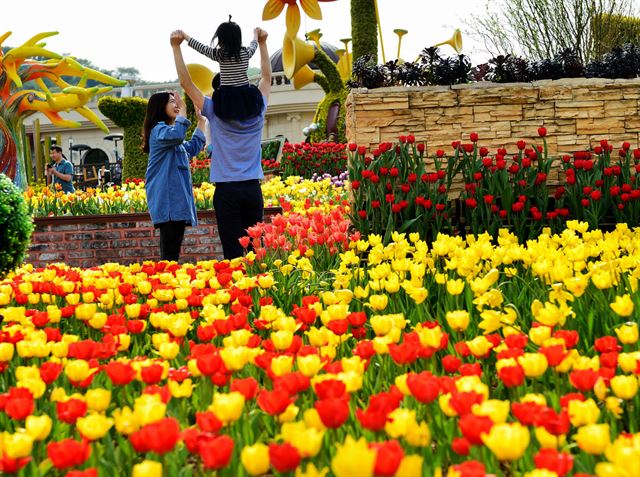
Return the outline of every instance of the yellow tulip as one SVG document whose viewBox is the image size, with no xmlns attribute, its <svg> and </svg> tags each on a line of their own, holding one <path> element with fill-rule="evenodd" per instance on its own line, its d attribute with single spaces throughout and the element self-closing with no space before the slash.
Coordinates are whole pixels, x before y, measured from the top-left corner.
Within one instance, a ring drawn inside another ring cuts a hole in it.
<svg viewBox="0 0 640 477">
<path fill-rule="evenodd" d="M 135 399 L 133 413 L 138 424 L 142 426 L 159 421 L 165 416 L 166 410 L 166 404 L 164 404 L 158 394 L 144 394 Z"/>
<path fill-rule="evenodd" d="M 288 374 L 292 371 L 293 363 L 293 356 L 281 355 L 272 359 L 271 364 L 271 369 L 273 373 L 277 376 L 282 376 Z"/>
<path fill-rule="evenodd" d="M 308 463 L 304 472 L 301 465 L 297 467 L 295 473 L 295 477 L 326 477 L 329 471 L 329 468 L 325 467 L 321 469 L 316 468 L 313 463 Z"/>
<path fill-rule="evenodd" d="M 279 330 L 281 331 L 271 332 L 271 340 L 273 343 L 275 348 L 280 351 L 284 351 L 290 347 L 293 340 L 293 332 L 289 330 Z"/>
<path fill-rule="evenodd" d="M 193 389 L 192 379 L 185 379 L 185 381 L 179 382 L 172 380 L 168 380 L 168 387 L 172 397 L 177 398 L 191 397 Z"/>
<path fill-rule="evenodd" d="M 385 425 L 385 431 L 390 437 L 395 438 L 406 436 L 411 425 L 416 425 L 415 411 L 413 410 L 402 408 L 398 408 L 389 413 L 389 419 Z"/>
<path fill-rule="evenodd" d="M 180 346 L 175 342 L 166 342 L 160 344 L 158 351 L 161 357 L 167 360 L 172 360 L 176 358 L 180 351 Z"/>
<path fill-rule="evenodd" d="M 456 331 L 461 332 L 466 330 L 469 324 L 470 319 L 469 314 L 466 310 L 456 310 L 454 311 L 448 311 L 446 314 L 446 319 L 448 324 L 452 329 Z"/>
<path fill-rule="evenodd" d="M 566 438 L 565 434 L 557 436 L 550 433 L 543 427 L 535 427 L 534 432 L 536 439 L 542 448 L 551 449 L 557 449 L 564 446 L 566 442 Z"/>
<path fill-rule="evenodd" d="M 31 454 L 34 440 L 26 431 L 18 431 L 18 432 L 11 434 L 4 432 L 4 455 L 11 459 L 17 459 L 29 456 Z"/>
<path fill-rule="evenodd" d="M 132 471 L 132 477 L 163 477 L 163 468 L 162 463 L 154 461 L 145 460 L 142 462 L 134 465 Z"/>
<path fill-rule="evenodd" d="M 85 395 L 85 400 L 87 404 L 89 410 L 98 412 L 102 412 L 106 411 L 109 406 L 111 398 L 111 391 L 100 388 L 88 390 Z"/>
<path fill-rule="evenodd" d="M 472 354 L 476 357 L 480 357 L 486 355 L 491 349 L 493 345 L 485 336 L 478 336 L 471 340 L 467 344 Z"/>
<path fill-rule="evenodd" d="M 423 462 L 424 458 L 416 453 L 411 455 L 405 455 L 400 464 L 393 477 L 422 477 L 423 473 L 422 472 Z"/>
<path fill-rule="evenodd" d="M 11 343 L 2 342 L 4 343 L 0 343 L 0 362 L 7 362 L 11 360 L 14 354 L 14 345 Z"/>
<path fill-rule="evenodd" d="M 93 303 L 86 303 L 86 302 L 77 306 L 75 310 L 75 316 L 79 319 L 85 321 L 90 320 L 94 316 L 97 311 L 97 304 Z"/>
<path fill-rule="evenodd" d="M 304 422 L 291 422 L 283 424 L 281 428 L 281 435 L 283 439 L 293 445 L 298 451 L 303 458 L 308 457 L 313 457 L 317 455 L 321 449 L 324 431 L 311 427 L 307 428 Z"/>
<path fill-rule="evenodd" d="M 255 476 L 266 474 L 269 469 L 270 465 L 269 451 L 267 446 L 261 443 L 257 443 L 250 446 L 246 446 L 241 450 L 240 459 L 244 468 L 250 475 Z"/>
<path fill-rule="evenodd" d="M 359 477 L 372 477 L 374 470 L 376 458 L 376 452 L 369 448 L 366 440 L 362 437 L 356 441 L 348 434 L 343 444 L 337 444 L 337 450 L 331 462 L 331 468 L 336 477 L 352 477 L 357 475 Z"/>
<path fill-rule="evenodd" d="M 607 410 L 611 412 L 617 420 L 621 417 L 623 413 L 623 409 L 621 405 L 623 400 L 616 397 L 610 396 L 605 399 L 605 403 Z"/>
<path fill-rule="evenodd" d="M 611 388 L 614 394 L 618 397 L 625 400 L 630 400 L 637 394 L 638 390 L 638 378 L 633 375 L 618 375 L 613 377 L 610 381 Z"/>
<path fill-rule="evenodd" d="M 303 418 L 305 425 L 309 428 L 313 428 L 322 431 L 326 429 L 319 415 L 318 411 L 314 408 L 310 408 L 303 413 Z"/>
<path fill-rule="evenodd" d="M 33 440 L 37 441 L 41 441 L 47 438 L 52 428 L 52 420 L 47 414 L 40 416 L 31 415 L 26 418 L 25 425 L 26 430 Z"/>
<path fill-rule="evenodd" d="M 624 317 L 628 317 L 632 315 L 634 310 L 634 304 L 629 294 L 626 294 L 622 296 L 616 296 L 615 301 L 609 305 L 613 311 L 620 316 Z"/>
<path fill-rule="evenodd" d="M 464 280 L 458 279 L 449 279 L 446 283 L 446 289 L 449 294 L 454 296 L 459 295 L 463 292 L 465 284 Z"/>
<path fill-rule="evenodd" d="M 600 410 L 594 399 L 588 399 L 583 402 L 578 400 L 572 400 L 569 402 L 568 409 L 569 416 L 571 423 L 574 427 L 580 427 L 585 425 L 594 424 L 597 422 L 600 415 Z"/>
<path fill-rule="evenodd" d="M 230 393 L 216 393 L 213 397 L 213 403 L 209 406 L 209 410 L 213 412 L 216 417 L 225 424 L 236 421 L 241 417 L 244 408 L 245 398 L 240 392 L 232 392 Z"/>
<path fill-rule="evenodd" d="M 371 295 L 367 304 L 369 306 L 373 309 L 378 311 L 383 310 L 387 307 L 388 303 L 388 295 Z"/>
<path fill-rule="evenodd" d="M 298 356 L 296 359 L 296 364 L 298 369 L 304 376 L 311 377 L 317 374 L 321 370 L 324 363 L 320 357 L 316 354 L 311 354 L 304 356 Z"/>
<path fill-rule="evenodd" d="M 428 447 L 431 443 L 431 433 L 427 423 L 423 421 L 419 424 L 414 421 L 409 423 L 406 434 L 404 436 L 405 440 L 411 445 L 415 447 Z"/>
<path fill-rule="evenodd" d="M 610 430 L 608 424 L 591 424 L 579 428 L 574 437 L 579 447 L 585 452 L 597 455 L 602 454 L 610 444 Z"/>
<path fill-rule="evenodd" d="M 529 377 L 538 377 L 544 374 L 547 369 L 548 365 L 547 361 L 546 356 L 540 353 L 526 353 L 516 359 L 523 369 L 526 376 Z"/>
<path fill-rule="evenodd" d="M 99 439 L 106 435 L 109 430 L 114 424 L 114 420 L 101 414 L 94 413 L 77 419 L 76 426 L 78 430 L 82 435 L 84 437 L 92 441 Z"/>
<path fill-rule="evenodd" d="M 80 359 L 77 360 L 69 361 L 65 367 L 64 372 L 68 379 L 74 382 L 80 382 L 82 381 L 98 370 L 98 368 L 91 369 L 87 361 Z"/>
<path fill-rule="evenodd" d="M 616 334 L 621 343 L 626 344 L 634 344 L 638 341 L 639 337 L 638 324 L 634 322 L 628 322 L 623 325 L 615 329 Z"/>
<path fill-rule="evenodd" d="M 127 435 L 131 434 L 139 429 L 140 425 L 139 425 L 133 412 L 128 406 L 123 408 L 114 410 L 112 415 L 114 420 L 116 429 L 120 434 Z"/>
<path fill-rule="evenodd" d="M 523 455 L 529 444 L 530 440 L 529 430 L 519 423 L 501 423 L 493 426 L 488 434 L 482 434 L 481 437 L 484 443 L 500 461 L 513 461 L 518 459 Z"/>
<path fill-rule="evenodd" d="M 489 399 L 482 402 L 483 403 L 472 405 L 472 413 L 478 416 L 486 416 L 490 417 L 494 424 L 507 422 L 506 421 L 510 411 L 510 402 L 506 400 Z"/>
</svg>

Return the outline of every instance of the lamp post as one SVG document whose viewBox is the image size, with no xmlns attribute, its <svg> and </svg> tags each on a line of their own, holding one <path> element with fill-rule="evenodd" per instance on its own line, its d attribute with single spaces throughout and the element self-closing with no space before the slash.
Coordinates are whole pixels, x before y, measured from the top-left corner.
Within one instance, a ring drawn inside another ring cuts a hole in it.
<svg viewBox="0 0 640 477">
<path fill-rule="evenodd" d="M 136 78 L 129 73 L 125 73 L 119 78 L 127 82 L 127 84 L 121 88 L 121 97 L 129 97 L 133 96 L 133 86 L 136 82 Z"/>
</svg>

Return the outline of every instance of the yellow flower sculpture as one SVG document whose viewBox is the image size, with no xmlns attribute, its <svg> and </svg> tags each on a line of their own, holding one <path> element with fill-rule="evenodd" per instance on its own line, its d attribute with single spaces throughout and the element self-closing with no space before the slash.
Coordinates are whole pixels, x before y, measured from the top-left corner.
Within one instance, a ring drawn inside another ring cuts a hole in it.
<svg viewBox="0 0 640 477">
<path fill-rule="evenodd" d="M 287 33 L 293 37 L 297 34 L 300 26 L 300 11 L 296 0 L 268 0 L 263 10 L 262 20 L 271 20 L 279 16 L 282 12 L 285 6 L 287 6 L 286 17 Z M 300 0 L 300 5 L 307 16 L 318 21 L 322 19 L 322 14 L 318 1 L 333 1 L 335 0 Z"/>
<path fill-rule="evenodd" d="M 20 137 L 23 119 L 37 112 L 44 114 L 54 125 L 61 127 L 79 127 L 79 123 L 61 117 L 59 113 L 74 110 L 104 131 L 108 132 L 107 126 L 86 106 L 95 96 L 109 91 L 112 86 L 122 86 L 126 83 L 98 71 L 83 66 L 71 57 L 63 57 L 44 48 L 46 44 L 42 40 L 57 34 L 57 32 L 43 32 L 35 35 L 20 46 L 10 49 L 4 53 L 0 53 L 0 172 L 11 178 L 20 186 L 24 186 L 25 176 L 23 142 Z M 44 82 L 44 78 L 53 83 L 60 91 L 51 91 Z M 79 78 L 77 84 L 68 84 L 62 76 Z M 12 33 L 7 32 L 0 36 L 0 47 Z M 111 86 L 86 86 L 89 80 Z M 24 87 L 27 83 L 36 85 L 38 89 L 31 89 Z M 45 60 L 35 60 L 42 56 Z"/>
</svg>

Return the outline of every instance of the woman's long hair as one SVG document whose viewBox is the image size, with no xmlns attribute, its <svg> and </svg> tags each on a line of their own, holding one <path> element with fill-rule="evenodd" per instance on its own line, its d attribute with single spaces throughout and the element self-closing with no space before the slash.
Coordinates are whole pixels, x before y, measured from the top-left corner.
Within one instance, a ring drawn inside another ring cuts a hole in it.
<svg viewBox="0 0 640 477">
<path fill-rule="evenodd" d="M 229 21 L 221 23 L 217 29 L 211 42 L 212 46 L 216 39 L 217 39 L 221 54 L 224 58 L 229 59 L 234 58 L 240 61 L 240 54 L 242 46 L 242 34 L 239 25 L 231 21 L 231 16 L 229 16 Z"/>
<path fill-rule="evenodd" d="M 146 115 L 144 120 L 142 134 L 143 138 L 142 149 L 145 153 L 149 153 L 149 138 L 152 130 L 158 122 L 164 121 L 168 124 L 171 120 L 166 112 L 166 106 L 173 94 L 169 92 L 159 92 L 154 94 L 149 98 L 148 102 Z"/>
</svg>

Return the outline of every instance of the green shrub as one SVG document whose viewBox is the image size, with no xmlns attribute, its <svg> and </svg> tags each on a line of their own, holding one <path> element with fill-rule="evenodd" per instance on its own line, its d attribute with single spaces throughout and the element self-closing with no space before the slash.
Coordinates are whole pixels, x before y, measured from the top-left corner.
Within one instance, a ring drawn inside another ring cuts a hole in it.
<svg viewBox="0 0 640 477">
<path fill-rule="evenodd" d="M 629 43 L 636 44 L 640 44 L 640 18 L 635 18 L 621 15 L 611 14 L 603 14 L 593 17 L 591 26 L 593 34 L 594 55 L 597 59 L 614 48 Z"/>
<path fill-rule="evenodd" d="M 32 220 L 21 192 L 6 175 L 0 173 L 0 278 L 17 267 L 25 257 L 33 228 Z"/>
<path fill-rule="evenodd" d="M 124 128 L 124 138 L 123 181 L 127 179 L 144 179 L 148 161 L 148 155 L 142 151 L 142 129 L 147 107 L 147 100 L 136 97 L 118 98 L 106 96 L 101 98 L 98 103 L 98 107 L 101 112 L 118 126 Z"/>
</svg>

